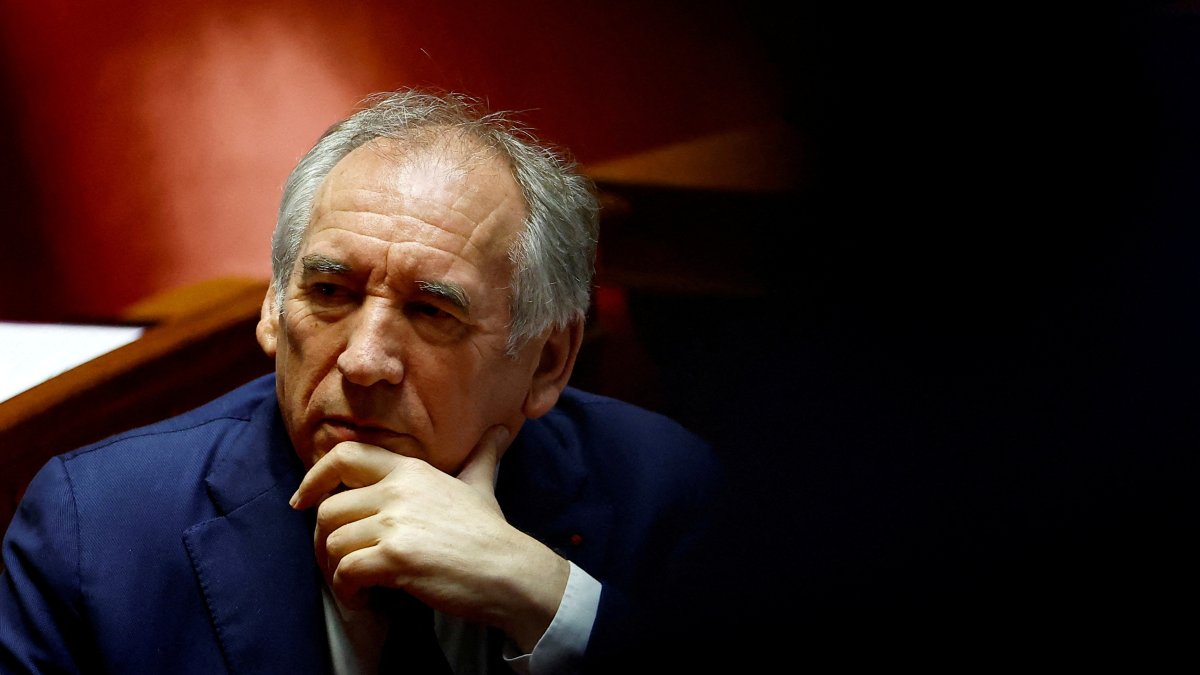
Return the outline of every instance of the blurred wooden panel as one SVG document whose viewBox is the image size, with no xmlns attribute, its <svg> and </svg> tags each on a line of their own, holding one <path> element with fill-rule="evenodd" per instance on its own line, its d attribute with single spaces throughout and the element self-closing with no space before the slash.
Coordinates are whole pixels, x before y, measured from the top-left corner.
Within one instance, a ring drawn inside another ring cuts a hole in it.
<svg viewBox="0 0 1200 675">
<path fill-rule="evenodd" d="M 622 185 L 731 192 L 764 193 L 792 192 L 809 182 L 810 162 L 800 132 L 782 120 L 734 129 L 689 140 L 657 147 L 584 167 L 586 173 L 599 183 L 617 186 Z"/>
</svg>

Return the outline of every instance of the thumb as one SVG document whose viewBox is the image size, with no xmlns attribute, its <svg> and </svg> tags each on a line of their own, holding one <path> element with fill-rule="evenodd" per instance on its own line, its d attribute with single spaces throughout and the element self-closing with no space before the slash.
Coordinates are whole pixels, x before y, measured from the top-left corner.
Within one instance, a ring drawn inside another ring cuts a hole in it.
<svg viewBox="0 0 1200 675">
<path fill-rule="evenodd" d="M 497 425 L 487 430 L 466 460 L 464 465 L 458 474 L 458 479 L 488 495 L 494 494 L 494 484 L 496 469 L 500 459 L 506 449 L 509 432 L 507 428 L 501 425 Z"/>
</svg>

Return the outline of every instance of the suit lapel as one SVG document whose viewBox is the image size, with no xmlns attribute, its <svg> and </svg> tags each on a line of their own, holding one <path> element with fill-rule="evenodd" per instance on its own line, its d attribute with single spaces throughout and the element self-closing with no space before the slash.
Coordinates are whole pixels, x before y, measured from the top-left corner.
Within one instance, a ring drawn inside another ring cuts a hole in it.
<svg viewBox="0 0 1200 675">
<path fill-rule="evenodd" d="M 321 581 L 312 550 L 312 512 L 296 512 L 287 504 L 303 473 L 283 430 L 274 397 L 270 397 L 257 411 L 241 436 L 224 443 L 208 477 L 208 492 L 223 515 L 194 525 L 184 532 L 184 542 L 198 578 L 228 666 L 233 673 L 329 673 L 330 661 L 321 600 Z"/>
<path fill-rule="evenodd" d="M 519 529 L 535 537 L 564 557 L 589 570 L 602 569 L 607 555 L 614 511 L 602 492 L 589 489 L 581 446 L 572 424 L 559 422 L 553 413 L 542 418 L 528 421 L 505 454 L 500 466 L 496 495 L 507 520 Z"/>
</svg>

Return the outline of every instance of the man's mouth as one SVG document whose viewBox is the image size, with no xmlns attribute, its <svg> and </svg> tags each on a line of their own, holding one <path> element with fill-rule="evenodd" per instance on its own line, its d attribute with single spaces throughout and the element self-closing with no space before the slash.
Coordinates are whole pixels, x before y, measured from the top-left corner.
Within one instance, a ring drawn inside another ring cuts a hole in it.
<svg viewBox="0 0 1200 675">
<path fill-rule="evenodd" d="M 390 439 L 394 439 L 402 434 L 380 426 L 369 424 L 362 424 L 340 419 L 325 419 L 321 425 L 321 431 L 335 444 L 348 441 L 360 442 L 375 445 L 381 445 Z"/>
</svg>

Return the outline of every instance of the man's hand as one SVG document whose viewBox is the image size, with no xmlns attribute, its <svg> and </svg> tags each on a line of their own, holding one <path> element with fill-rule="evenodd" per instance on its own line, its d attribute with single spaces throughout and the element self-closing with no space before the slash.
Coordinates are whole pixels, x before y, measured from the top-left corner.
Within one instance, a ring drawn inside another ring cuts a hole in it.
<svg viewBox="0 0 1200 675">
<path fill-rule="evenodd" d="M 494 474 L 509 433 L 498 425 L 485 433 L 456 477 L 445 474 L 421 460 L 403 456 L 375 446 L 354 442 L 339 443 L 310 469 L 290 502 L 297 510 L 319 504 L 314 542 L 317 559 L 340 602 L 352 607 L 363 606 L 369 586 L 402 588 L 437 610 L 498 627 L 529 653 L 556 613 L 570 572 L 567 561 L 536 540 L 508 524 L 494 496 Z"/>
</svg>

